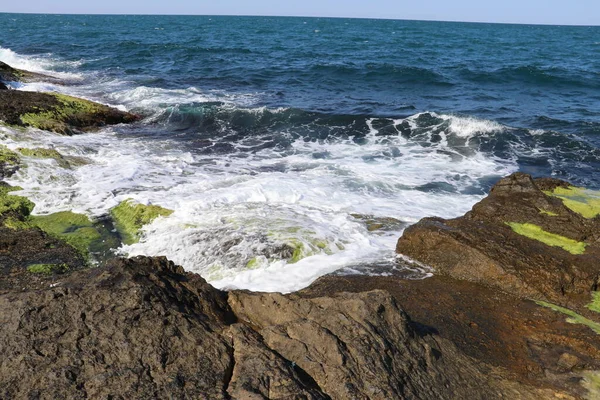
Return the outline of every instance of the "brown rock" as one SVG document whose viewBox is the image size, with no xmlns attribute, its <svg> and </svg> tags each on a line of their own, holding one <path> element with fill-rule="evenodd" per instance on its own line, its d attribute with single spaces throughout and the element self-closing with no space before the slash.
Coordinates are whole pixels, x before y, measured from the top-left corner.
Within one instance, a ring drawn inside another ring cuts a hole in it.
<svg viewBox="0 0 600 400">
<path fill-rule="evenodd" d="M 390 293 L 401 308 L 411 316 L 410 323 L 416 331 L 434 338 L 438 343 L 451 342 L 462 353 L 493 369 L 496 379 L 506 382 L 513 380 L 538 388 L 547 394 L 539 394 L 540 399 L 562 396 L 584 398 L 588 392 L 579 382 L 584 375 L 581 370 L 566 369 L 557 362 L 566 353 L 579 359 L 577 367 L 593 370 L 600 370 L 600 336 L 586 326 L 569 323 L 564 315 L 496 289 L 477 283 L 437 275 L 423 280 L 405 280 L 388 276 L 327 276 L 318 280 L 308 288 L 297 294 L 303 297 L 333 296 L 338 292 L 359 293 L 374 290 L 384 290 Z M 508 398 L 519 398 L 520 394 Z"/>
<path fill-rule="evenodd" d="M 197 275 L 187 273 L 163 258 L 138 257 L 130 260 L 116 260 L 106 267 L 72 273 L 54 286 L 23 291 L 14 288 L 0 295 L 0 398 L 131 398 L 348 399 L 455 399 L 459 398 L 486 399 L 506 398 L 535 399 L 552 392 L 516 382 L 464 354 L 449 341 L 416 328 L 389 293 L 379 290 L 357 293 L 338 293 L 326 297 L 304 298 L 298 295 L 254 294 L 243 292 L 224 293 L 213 288 Z"/>
<path fill-rule="evenodd" d="M 590 292 L 598 286 L 600 274 L 598 263 L 600 256 L 600 218 L 587 219 L 565 207 L 560 199 L 545 195 L 538 184 L 545 190 L 569 184 L 561 181 L 550 179 L 534 181 L 529 175 L 517 173 L 500 181 L 492 190 L 489 196 L 476 205 L 464 217 L 448 220 L 437 218 L 426 218 L 407 229 L 397 245 L 397 252 L 434 267 L 437 273 L 445 274 L 458 279 L 472 281 L 494 286 L 523 297 L 549 300 L 561 304 L 574 303 L 584 313 L 582 305 L 590 300 Z M 559 247 L 553 247 L 536 240 L 517 234 L 508 226 L 506 222 L 529 223 L 537 225 L 546 231 L 588 244 L 584 255 L 574 255 Z M 546 211 L 555 214 L 552 218 L 540 211 Z"/>
</svg>

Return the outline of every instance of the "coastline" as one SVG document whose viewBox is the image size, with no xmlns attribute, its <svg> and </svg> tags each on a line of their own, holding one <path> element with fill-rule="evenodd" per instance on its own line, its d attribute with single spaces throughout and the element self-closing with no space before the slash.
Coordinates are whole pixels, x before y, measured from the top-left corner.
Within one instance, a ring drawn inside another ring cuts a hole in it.
<svg viewBox="0 0 600 400">
<path fill-rule="evenodd" d="M 29 215 L 33 206 L 26 198 L 10 194 L 16 188 L 2 187 L 3 274 L 0 283 L 1 332 L 6 356 L 0 366 L 3 396 L 76 397 L 105 395 L 159 397 L 166 393 L 175 397 L 246 398 L 282 398 L 300 396 L 307 398 L 549 398 L 592 398 L 599 392 L 597 372 L 600 367 L 600 341 L 595 330 L 599 320 L 594 295 L 599 279 L 595 262 L 599 256 L 597 194 L 591 192 L 587 198 L 565 181 L 537 179 L 518 173 L 504 179 L 464 217 L 451 220 L 428 218 L 408 228 L 396 250 L 436 269 L 433 277 L 410 281 L 396 277 L 324 276 L 302 291 L 287 295 L 215 290 L 198 275 L 186 271 L 163 258 L 114 259 L 105 266 L 87 269 L 86 250 L 111 237 L 110 232 L 115 227 L 121 240 L 135 241 L 143 226 L 172 211 L 162 207 L 124 202 L 111 214 L 114 221 L 102 226 L 76 213 L 55 215 L 43 221 Z M 18 154 L 8 152 L 0 160 L 5 178 L 21 165 Z M 26 156 L 51 159 L 71 165 L 82 161 L 39 149 Z M 533 224 L 559 243 L 527 233 L 514 228 Z M 573 250 L 570 240 L 582 244 Z"/>
</svg>

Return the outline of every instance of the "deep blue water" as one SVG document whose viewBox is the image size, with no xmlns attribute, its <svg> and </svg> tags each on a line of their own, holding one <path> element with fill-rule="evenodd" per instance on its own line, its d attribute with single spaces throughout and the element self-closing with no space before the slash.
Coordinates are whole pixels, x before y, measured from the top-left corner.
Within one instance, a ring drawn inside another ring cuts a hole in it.
<svg viewBox="0 0 600 400">
<path fill-rule="evenodd" d="M 88 85 L 96 84 L 101 92 L 104 84 L 117 81 L 136 86 L 169 89 L 195 88 L 229 94 L 246 100 L 245 105 L 290 108 L 283 116 L 266 115 L 260 120 L 241 115 L 219 115 L 219 102 L 180 104 L 182 115 L 171 120 L 174 131 L 193 131 L 209 137 L 223 120 L 242 136 L 249 135 L 248 131 L 275 131 L 283 129 L 302 136 L 308 131 L 321 138 L 337 134 L 361 134 L 369 130 L 362 120 L 371 117 L 401 118 L 424 112 L 470 116 L 493 121 L 517 129 L 483 137 L 474 136 L 476 144 L 500 157 L 516 157 L 522 170 L 541 175 L 552 174 L 594 187 L 600 187 L 600 27 L 541 26 L 355 19 L 251 17 L 167 16 L 79 16 L 0 14 L 0 46 L 24 55 L 46 56 L 66 62 L 50 67 L 55 70 L 82 73 Z M 543 134 L 531 135 L 527 130 L 544 130 Z M 436 121 L 423 119 L 425 128 Z M 379 125 L 391 125 L 391 121 L 382 120 Z"/>
</svg>

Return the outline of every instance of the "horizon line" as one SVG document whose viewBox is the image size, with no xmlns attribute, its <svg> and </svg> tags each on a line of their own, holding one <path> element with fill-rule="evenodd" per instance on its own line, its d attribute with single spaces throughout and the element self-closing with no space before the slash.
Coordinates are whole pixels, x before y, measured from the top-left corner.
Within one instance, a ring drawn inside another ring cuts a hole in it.
<svg viewBox="0 0 600 400">
<path fill-rule="evenodd" d="M 596 25 L 567 23 L 560 24 L 556 23 L 528 22 L 509 22 L 487 21 L 452 20 L 432 19 L 419 19 L 384 17 L 367 17 L 345 16 L 321 16 L 299 15 L 272 15 L 250 14 L 183 14 L 175 13 L 171 14 L 157 13 L 95 13 L 73 12 L 62 13 L 58 12 L 8 12 L 0 11 L 0 14 L 25 15 L 53 15 L 57 16 L 64 15 L 93 16 L 183 16 L 214 17 L 246 17 L 269 18 L 306 18 L 343 19 L 372 20 L 397 21 L 432 22 L 459 23 L 486 24 L 537 26 L 592 27 L 600 27 L 600 24 Z"/>
</svg>

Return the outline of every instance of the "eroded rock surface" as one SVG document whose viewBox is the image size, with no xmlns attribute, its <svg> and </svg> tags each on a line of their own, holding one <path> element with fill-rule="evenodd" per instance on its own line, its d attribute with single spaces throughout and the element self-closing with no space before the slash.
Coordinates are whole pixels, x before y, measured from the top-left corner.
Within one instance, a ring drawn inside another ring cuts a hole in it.
<svg viewBox="0 0 600 400">
<path fill-rule="evenodd" d="M 417 330 L 389 293 L 378 290 L 354 294 L 344 293 L 312 298 L 240 292 L 224 293 L 213 288 L 197 275 L 188 274 L 165 259 L 140 257 L 129 260 L 114 260 L 109 266 L 62 276 L 50 287 L 34 290 L 13 289 L 0 294 L 0 398 L 126 398 L 349 399 L 448 399 L 539 398 L 541 390 L 506 379 L 487 366 L 465 355 L 448 341 Z"/>
<path fill-rule="evenodd" d="M 500 181 L 488 196 L 463 217 L 450 220 L 438 218 L 426 218 L 407 229 L 397 245 L 398 252 L 434 267 L 437 273 L 496 287 L 521 297 L 545 300 L 576 308 L 582 312 L 587 313 L 584 305 L 590 302 L 591 292 L 597 290 L 600 277 L 600 218 L 587 218 L 567 207 L 560 198 L 547 194 L 558 187 L 568 187 L 568 183 L 552 179 L 533 179 L 528 174 L 516 173 Z M 535 238 L 535 234 L 545 235 L 559 244 L 563 243 L 579 245 L 582 252 L 571 252 L 557 245 L 550 245 Z M 534 237 L 529 237 L 519 233 L 511 227 L 530 227 Z"/>
<path fill-rule="evenodd" d="M 61 81 L 54 77 L 47 75 L 28 71 L 11 67 L 11 66 L 5 63 L 0 61 L 0 81 L 9 82 L 26 82 L 45 81 L 49 81 L 55 83 L 60 83 Z"/>
</svg>

